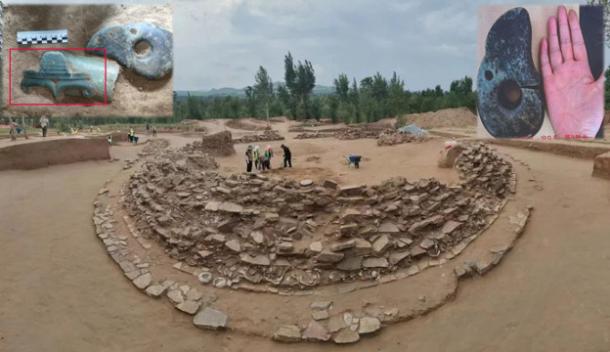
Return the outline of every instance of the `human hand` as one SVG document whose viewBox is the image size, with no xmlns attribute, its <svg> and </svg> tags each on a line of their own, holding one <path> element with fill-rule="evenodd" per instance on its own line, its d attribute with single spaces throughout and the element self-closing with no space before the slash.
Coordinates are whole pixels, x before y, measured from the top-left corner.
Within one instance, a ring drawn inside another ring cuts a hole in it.
<svg viewBox="0 0 610 352">
<path fill-rule="evenodd" d="M 601 125 L 604 114 L 604 74 L 596 81 L 592 75 L 588 61 L 587 53 L 579 22 L 578 16 L 574 10 L 570 10 L 569 16 L 564 6 L 560 6 L 557 13 L 557 17 L 553 16 L 549 18 L 547 25 L 547 37 L 543 38 L 540 44 L 540 63 L 547 109 L 556 137 L 561 138 L 576 136 L 587 138 L 594 138 Z"/>
</svg>

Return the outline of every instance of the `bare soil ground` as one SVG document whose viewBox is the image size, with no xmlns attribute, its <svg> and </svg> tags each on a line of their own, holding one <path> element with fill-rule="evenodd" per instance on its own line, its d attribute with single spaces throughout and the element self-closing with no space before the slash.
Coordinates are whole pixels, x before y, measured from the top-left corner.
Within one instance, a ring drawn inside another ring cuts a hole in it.
<svg viewBox="0 0 610 352">
<path fill-rule="evenodd" d="M 37 48 L 84 48 L 92 35 L 105 25 L 147 21 L 172 31 L 171 7 L 167 5 L 144 6 L 139 5 L 9 5 L 4 12 L 4 36 L 3 57 L 8 58 L 8 48 L 24 47 L 16 43 L 16 31 L 25 31 L 55 29 L 68 29 L 69 42 L 65 44 L 44 44 L 31 46 Z M 21 116 L 26 113 L 38 115 L 44 113 L 53 116 L 170 116 L 173 112 L 173 91 L 171 75 L 160 80 L 148 80 L 122 67 L 117 79 L 111 104 L 107 106 L 72 107 L 68 106 L 8 106 L 9 76 L 8 59 L 3 61 L 3 100 L 4 113 L 9 116 Z M 24 70 L 38 70 L 41 51 L 13 51 L 11 64 L 12 84 L 11 90 L 13 103 L 33 103 L 54 104 L 60 102 L 54 100 L 49 90 L 40 88 L 33 89 L 30 94 L 26 94 L 19 88 Z M 60 103 L 90 103 L 91 101 L 80 98 L 68 98 Z M 75 55 L 83 52 L 74 51 Z"/>
<path fill-rule="evenodd" d="M 466 108 L 455 108 L 453 109 L 445 109 L 433 112 L 410 114 L 400 117 L 400 120 L 405 122 L 405 124 L 409 124 L 414 123 L 421 128 L 425 129 L 443 127 L 455 127 L 476 126 L 476 115 Z"/>
<path fill-rule="evenodd" d="M 608 331 L 610 308 L 606 303 L 610 288 L 607 276 L 610 218 L 606 215 L 610 204 L 610 182 L 590 177 L 592 161 L 500 146 L 499 150 L 525 163 L 531 176 L 520 181 L 529 191 L 523 194 L 536 209 L 521 239 L 500 265 L 486 276 L 464 282 L 453 301 L 425 316 L 384 329 L 378 336 L 367 338 L 351 347 L 312 344 L 282 345 L 260 338 L 227 332 L 203 332 L 193 327 L 189 318 L 169 305 L 155 302 L 135 289 L 112 262 L 95 236 L 91 222 L 92 202 L 104 182 L 121 172 L 122 163 L 87 162 L 26 171 L 0 171 L 0 222 L 3 226 L 0 235 L 0 297 L 0 351 L 251 351 L 484 351 L 604 351 L 610 349 Z M 344 184 L 361 182 L 374 183 L 398 173 L 409 178 L 434 176 L 450 182 L 455 172 L 436 169 L 436 159 L 422 159 L 422 148 L 437 148 L 442 141 L 379 148 L 366 140 L 340 141 L 329 139 L 298 141 L 285 133 L 293 151 L 296 166 L 291 170 L 274 171 L 297 177 L 313 177 L 321 171 L 335 176 Z M 339 159 L 343 151 L 360 151 L 369 159 L 360 170 L 347 169 Z M 238 156 L 218 160 L 225 171 L 240 171 L 243 166 L 243 146 L 238 146 Z M 112 155 L 121 159 L 133 159 L 142 147 L 123 146 L 111 148 Z M 182 145 L 194 139 L 171 135 L 172 145 Z M 320 156 L 319 163 L 304 160 L 314 154 Z M 223 129 L 217 122 L 209 122 L 205 127 Z M 259 308 L 240 302 L 255 314 Z M 273 127 L 286 132 L 287 124 Z M 274 168 L 282 158 L 275 156 Z"/>
</svg>

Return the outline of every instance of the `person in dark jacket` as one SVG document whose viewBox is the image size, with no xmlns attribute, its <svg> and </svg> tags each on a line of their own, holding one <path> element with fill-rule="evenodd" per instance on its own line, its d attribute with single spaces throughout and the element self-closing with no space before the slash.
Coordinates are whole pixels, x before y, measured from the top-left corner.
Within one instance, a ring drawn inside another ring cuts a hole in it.
<svg viewBox="0 0 610 352">
<path fill-rule="evenodd" d="M 245 153 L 246 167 L 246 172 L 250 173 L 251 171 L 252 173 L 253 155 L 253 147 L 250 145 L 249 144 Z"/>
<path fill-rule="evenodd" d="M 282 144 L 281 147 L 283 149 L 284 157 L 284 168 L 287 167 L 292 167 L 291 158 L 291 152 L 290 150 L 286 145 Z"/>
</svg>

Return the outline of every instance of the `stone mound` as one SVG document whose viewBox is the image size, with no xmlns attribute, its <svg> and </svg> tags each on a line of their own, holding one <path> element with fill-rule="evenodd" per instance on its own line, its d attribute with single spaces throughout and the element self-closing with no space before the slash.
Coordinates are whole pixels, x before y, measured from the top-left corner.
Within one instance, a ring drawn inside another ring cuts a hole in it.
<svg viewBox="0 0 610 352">
<path fill-rule="evenodd" d="M 210 135 L 204 135 L 201 142 L 200 147 L 206 152 L 214 156 L 228 156 L 236 153 L 233 145 L 233 141 L 231 132 L 226 130 Z"/>
<path fill-rule="evenodd" d="M 273 141 L 284 140 L 285 138 L 279 134 L 278 130 L 265 130 L 262 134 L 246 135 L 240 138 L 233 140 L 234 143 L 253 143 L 265 141 Z"/>
<path fill-rule="evenodd" d="M 401 133 L 394 129 L 386 129 L 378 136 L 377 143 L 378 146 L 389 146 L 399 144 L 414 142 L 423 142 L 429 138 L 425 136 L 418 136 L 411 134 L 405 133 Z"/>
<path fill-rule="evenodd" d="M 284 178 L 270 178 L 260 174 L 220 175 L 209 162 L 198 164 L 191 161 L 198 148 L 189 147 L 179 151 L 179 159 L 173 160 L 171 151 L 144 163 L 143 168 L 132 176 L 128 184 L 125 203 L 138 228 L 144 235 L 161 243 L 170 257 L 203 271 L 201 282 L 210 282 L 218 288 L 241 283 L 283 287 L 303 288 L 355 280 L 370 280 L 409 266 L 420 259 L 447 260 L 458 254 L 490 221 L 491 216 L 498 212 L 505 197 L 511 189 L 512 166 L 480 143 L 462 153 L 456 165 L 463 182 L 459 185 L 448 187 L 431 178 L 410 182 L 403 178 L 394 178 L 374 186 L 359 185 L 340 187 L 331 180 L 316 184 L 310 180 L 296 181 Z"/>
</svg>

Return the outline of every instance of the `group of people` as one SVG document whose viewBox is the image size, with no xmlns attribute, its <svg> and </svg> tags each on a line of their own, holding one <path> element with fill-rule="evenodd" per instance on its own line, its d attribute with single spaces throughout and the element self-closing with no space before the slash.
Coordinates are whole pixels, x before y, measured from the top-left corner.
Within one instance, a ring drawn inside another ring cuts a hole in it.
<svg viewBox="0 0 610 352">
<path fill-rule="evenodd" d="M 139 137 L 135 135 L 135 130 L 132 126 L 128 134 L 128 140 L 130 143 L 137 144 L 139 139 Z"/>
<path fill-rule="evenodd" d="M 245 153 L 246 168 L 246 172 L 252 172 L 253 166 L 256 170 L 260 171 L 271 170 L 271 160 L 274 155 L 273 151 L 270 145 L 267 145 L 264 150 L 261 150 L 260 146 L 256 145 L 255 146 L 249 145 L 248 146 Z M 281 147 L 283 151 L 284 163 L 284 167 L 292 167 L 291 158 L 291 151 L 286 145 L 282 144 Z"/>
</svg>

